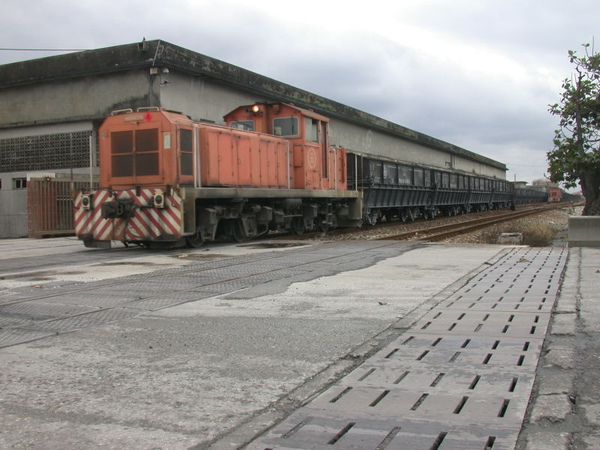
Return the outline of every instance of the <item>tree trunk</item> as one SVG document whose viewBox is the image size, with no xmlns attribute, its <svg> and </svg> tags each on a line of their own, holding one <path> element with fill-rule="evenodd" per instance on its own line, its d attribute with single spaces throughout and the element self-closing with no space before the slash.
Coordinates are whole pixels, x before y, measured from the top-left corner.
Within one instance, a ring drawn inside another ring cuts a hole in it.
<svg viewBox="0 0 600 450">
<path fill-rule="evenodd" d="M 595 200 L 590 200 L 589 202 L 586 198 L 586 202 L 582 215 L 587 216 L 600 216 L 600 198 L 597 197 Z"/>
<path fill-rule="evenodd" d="M 600 172 L 597 171 L 593 173 L 588 172 L 583 174 L 580 178 L 580 185 L 582 188 L 582 193 L 585 199 L 585 205 L 582 214 L 584 216 L 600 216 Z"/>
</svg>

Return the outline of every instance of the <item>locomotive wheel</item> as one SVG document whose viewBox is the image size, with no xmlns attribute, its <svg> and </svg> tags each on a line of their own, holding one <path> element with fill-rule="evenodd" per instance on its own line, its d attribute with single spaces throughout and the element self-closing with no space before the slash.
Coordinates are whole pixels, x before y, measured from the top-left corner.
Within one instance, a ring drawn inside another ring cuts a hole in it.
<svg viewBox="0 0 600 450">
<path fill-rule="evenodd" d="M 301 217 L 294 217 L 291 223 L 290 230 L 293 234 L 300 235 L 304 234 L 304 233 L 306 229 L 304 223 L 304 219 Z"/>
<path fill-rule="evenodd" d="M 186 242 L 189 247 L 194 248 L 200 248 L 203 246 L 204 242 L 199 231 L 198 231 L 193 235 L 187 236 L 186 238 Z"/>
<path fill-rule="evenodd" d="M 257 236 L 262 236 L 268 234 L 270 230 L 268 224 L 258 224 L 257 227 Z"/>
<path fill-rule="evenodd" d="M 231 233 L 234 240 L 239 243 L 243 242 L 247 240 L 248 240 L 248 236 L 246 234 L 242 221 L 238 219 L 239 220 L 234 220 L 231 225 Z"/>
</svg>

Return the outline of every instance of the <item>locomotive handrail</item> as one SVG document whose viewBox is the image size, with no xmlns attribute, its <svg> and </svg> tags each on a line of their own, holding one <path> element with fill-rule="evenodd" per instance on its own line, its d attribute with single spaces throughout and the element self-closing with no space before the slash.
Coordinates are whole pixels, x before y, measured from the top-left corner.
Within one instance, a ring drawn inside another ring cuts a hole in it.
<svg viewBox="0 0 600 450">
<path fill-rule="evenodd" d="M 291 187 L 291 174 L 290 165 L 291 161 L 290 154 L 290 141 L 286 139 L 287 153 L 287 179 L 288 189 L 292 188 Z"/>
<path fill-rule="evenodd" d="M 147 107 L 139 107 L 137 108 L 137 112 L 143 112 L 156 111 L 160 111 L 160 107 L 154 106 L 149 106 Z"/>
<path fill-rule="evenodd" d="M 132 113 L 134 109 L 128 108 L 125 109 L 115 110 L 111 112 L 111 116 L 113 116 L 123 114 Z"/>
</svg>

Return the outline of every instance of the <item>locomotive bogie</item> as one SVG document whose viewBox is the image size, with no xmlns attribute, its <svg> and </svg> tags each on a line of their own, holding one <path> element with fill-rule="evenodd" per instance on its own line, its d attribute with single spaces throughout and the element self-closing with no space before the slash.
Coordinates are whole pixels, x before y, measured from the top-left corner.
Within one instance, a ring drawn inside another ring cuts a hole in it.
<svg viewBox="0 0 600 450">
<path fill-rule="evenodd" d="M 355 191 L 320 191 L 253 189 L 212 188 L 201 190 L 189 190 L 187 195 L 196 195 L 196 222 L 200 225 L 193 237 L 187 239 L 196 242 L 205 242 L 217 239 L 230 239 L 242 241 L 265 234 L 270 231 L 287 231 L 293 234 L 301 234 L 307 231 L 326 230 L 341 226 L 354 226 L 360 218 L 352 215 L 361 210 L 359 193 Z"/>
</svg>

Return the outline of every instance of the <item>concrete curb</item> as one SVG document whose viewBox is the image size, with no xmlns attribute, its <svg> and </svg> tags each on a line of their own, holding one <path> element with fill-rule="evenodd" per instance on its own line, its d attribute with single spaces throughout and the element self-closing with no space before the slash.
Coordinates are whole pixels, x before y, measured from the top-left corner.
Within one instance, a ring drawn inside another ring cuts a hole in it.
<svg viewBox="0 0 600 450">
<path fill-rule="evenodd" d="M 550 328 L 544 344 L 538 368 L 537 378 L 527 417 L 516 447 L 517 450 L 528 450 L 569 449 L 573 436 L 567 425 L 574 409 L 573 405 L 577 358 L 576 338 L 579 322 L 579 310 L 580 294 L 579 290 L 581 258 L 581 251 L 577 249 L 570 249 L 567 264 L 563 276 L 560 292 L 554 309 Z"/>
</svg>

